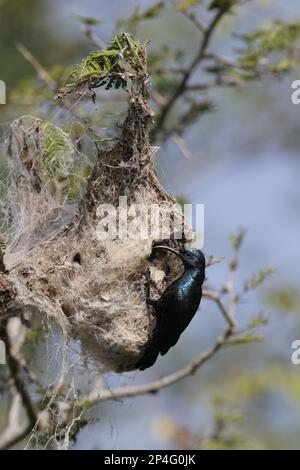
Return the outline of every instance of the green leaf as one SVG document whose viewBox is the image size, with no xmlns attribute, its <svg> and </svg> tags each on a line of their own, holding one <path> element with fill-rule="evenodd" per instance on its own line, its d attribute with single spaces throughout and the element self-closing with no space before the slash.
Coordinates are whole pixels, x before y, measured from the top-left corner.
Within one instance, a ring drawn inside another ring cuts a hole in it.
<svg viewBox="0 0 300 470">
<path fill-rule="evenodd" d="M 85 16 L 79 14 L 75 14 L 74 17 L 79 21 L 84 24 L 88 26 L 94 26 L 99 25 L 103 23 L 103 20 L 98 19 L 93 17 Z"/>
<path fill-rule="evenodd" d="M 243 336 L 230 339 L 225 343 L 226 346 L 230 346 L 247 344 L 255 342 L 260 342 L 263 340 L 263 336 L 262 335 L 254 334 L 250 334 L 250 333 Z"/>
<path fill-rule="evenodd" d="M 131 16 L 127 19 L 121 19 L 117 21 L 117 26 L 118 28 L 126 26 L 130 30 L 134 30 L 137 26 L 139 22 L 144 21 L 155 19 L 160 13 L 164 7 L 164 2 L 157 2 L 150 7 L 146 9 L 141 11 L 140 7 L 135 8 Z"/>
<path fill-rule="evenodd" d="M 245 230 L 241 229 L 237 234 L 233 234 L 229 236 L 229 239 L 233 250 L 237 251 L 239 250 L 244 239 L 246 234 Z"/>
<path fill-rule="evenodd" d="M 278 74 L 290 71 L 297 61 L 297 56 L 293 53 L 296 47 L 296 44 L 300 37 L 300 22 L 294 23 L 286 23 L 276 20 L 271 23 L 248 34 L 241 36 L 241 38 L 244 42 L 246 47 L 239 50 L 240 55 L 239 64 L 241 68 L 252 72 L 252 79 L 256 78 L 258 73 L 270 72 Z M 278 57 L 279 53 L 284 53 L 285 57 Z"/>
<path fill-rule="evenodd" d="M 249 329 L 253 329 L 258 327 L 265 326 L 268 324 L 268 318 L 262 314 L 259 314 L 259 315 L 252 319 L 248 326 Z"/>
<path fill-rule="evenodd" d="M 147 9 L 143 12 L 141 13 L 140 18 L 142 20 L 147 20 L 154 19 L 161 11 L 164 7 L 164 3 L 162 2 L 158 2 Z"/>
<path fill-rule="evenodd" d="M 272 66 L 271 69 L 273 73 L 278 73 L 282 74 L 290 71 L 294 66 L 296 62 L 294 59 L 288 58 L 284 58 Z"/>
<path fill-rule="evenodd" d="M 145 47 L 140 44 L 131 34 L 125 33 L 121 33 L 113 38 L 109 46 L 106 50 L 96 51 L 91 53 L 76 66 L 71 75 L 70 79 L 65 88 L 61 89 L 57 98 L 60 98 L 68 94 L 75 92 L 81 87 L 91 89 L 103 86 L 107 89 L 125 87 L 127 86 L 128 79 L 136 77 L 145 73 L 146 64 L 145 57 Z"/>
<path fill-rule="evenodd" d="M 202 3 L 202 0 L 183 0 L 181 1 L 176 3 L 176 9 L 179 11 L 185 11 L 189 9 Z"/>
<path fill-rule="evenodd" d="M 270 267 L 270 268 L 261 269 L 250 278 L 244 282 L 244 290 L 247 291 L 255 289 L 259 287 L 263 282 L 269 278 L 276 272 L 275 268 Z"/>
<path fill-rule="evenodd" d="M 286 23 L 279 20 L 274 20 L 273 22 L 242 37 L 247 43 L 252 45 L 257 50 L 266 50 L 268 51 L 283 50 L 287 47 L 291 46 L 300 36 L 300 23 Z"/>
<path fill-rule="evenodd" d="M 50 177 L 64 176 L 67 172 L 67 163 L 69 155 L 75 151 L 71 140 L 68 134 L 58 127 L 50 123 L 46 122 L 41 125 L 41 128 L 43 141 L 42 148 L 42 158 L 45 169 Z"/>
<path fill-rule="evenodd" d="M 269 305 L 273 308 L 280 311 L 287 313 L 293 312 L 298 313 L 300 312 L 300 297 L 299 292 L 296 286 L 287 285 L 285 286 L 278 286 L 270 290 L 267 294 L 266 299 Z"/>
</svg>

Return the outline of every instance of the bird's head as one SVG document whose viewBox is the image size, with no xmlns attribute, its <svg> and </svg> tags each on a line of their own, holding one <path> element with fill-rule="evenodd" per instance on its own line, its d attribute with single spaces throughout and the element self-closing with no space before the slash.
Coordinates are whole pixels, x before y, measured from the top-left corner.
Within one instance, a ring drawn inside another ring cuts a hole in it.
<svg viewBox="0 0 300 470">
<path fill-rule="evenodd" d="M 204 270 L 205 268 L 206 263 L 205 258 L 201 250 L 195 249 L 181 249 L 177 250 L 172 248 L 168 246 L 161 245 L 153 246 L 153 250 L 160 249 L 164 249 L 171 252 L 175 254 L 181 259 L 185 266 L 186 267 L 190 267 L 195 268 L 200 270 Z"/>
</svg>

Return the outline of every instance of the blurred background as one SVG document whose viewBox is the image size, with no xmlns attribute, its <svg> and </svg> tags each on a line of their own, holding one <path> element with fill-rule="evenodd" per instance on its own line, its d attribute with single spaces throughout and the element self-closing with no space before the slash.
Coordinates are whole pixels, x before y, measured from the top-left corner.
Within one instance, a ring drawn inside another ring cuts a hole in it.
<svg viewBox="0 0 300 470">
<path fill-rule="evenodd" d="M 262 314 L 268 318 L 268 324 L 263 329 L 264 340 L 258 343 L 225 348 L 195 375 L 157 394 L 101 404 L 90 412 L 91 422 L 78 434 L 74 449 L 150 449 L 205 448 L 300 448 L 300 367 L 291 364 L 292 342 L 300 337 L 299 261 L 300 207 L 299 175 L 300 171 L 300 106 L 291 104 L 291 82 L 300 78 L 300 67 L 296 67 L 281 80 L 262 79 L 236 88 L 215 88 L 208 92 L 214 103 L 213 110 L 195 121 L 183 134 L 188 151 L 183 152 L 172 139 L 157 144 L 161 146 L 156 162 L 161 182 L 172 194 L 189 202 L 205 204 L 205 253 L 224 258 L 223 262 L 208 269 L 208 283 L 214 287 L 225 283 L 231 252 L 229 235 L 244 227 L 247 233 L 241 251 L 236 288 L 242 288 L 246 279 L 259 269 L 273 267 L 277 271 L 261 288 L 244 296 L 237 312 L 239 325 L 246 325 L 254 315 Z M 84 33 L 84 27 L 76 15 L 101 19 L 102 23 L 95 26 L 95 31 L 103 41 L 108 42 L 115 32 L 115 24 L 118 19 L 128 18 L 136 6 L 145 8 L 151 5 L 151 1 L 94 0 L 61 2 L 57 0 L 0 0 L 0 79 L 7 83 L 7 104 L 0 107 L 0 129 L 4 132 L 11 120 L 23 114 L 58 115 L 44 103 L 47 91 L 39 88 L 36 72 L 18 51 L 15 43 L 22 42 L 54 77 L 77 62 L 94 48 Z M 153 368 L 142 373 L 108 375 L 105 379 L 108 386 L 144 383 L 180 368 L 214 340 L 223 329 L 223 320 L 213 304 L 205 302 L 178 344 L 166 357 L 159 359 Z M 213 40 L 212 49 L 232 58 L 235 52 L 231 36 L 234 31 L 243 34 L 273 19 L 300 21 L 299 1 L 294 0 L 258 0 L 249 3 L 224 20 Z M 156 19 L 139 24 L 136 34 L 141 41 L 152 40 L 148 47 L 150 52 L 163 45 L 181 50 L 185 61 L 196 51 L 195 31 L 190 22 L 167 2 L 166 7 Z M 123 103 L 113 116 L 105 100 L 108 123 L 118 122 L 122 117 Z M 0 426 L 4 423 L 6 400 L 0 399 Z M 102 107 L 101 96 L 88 112 L 95 113 Z M 194 77 L 200 81 L 202 77 L 199 71 Z"/>
</svg>

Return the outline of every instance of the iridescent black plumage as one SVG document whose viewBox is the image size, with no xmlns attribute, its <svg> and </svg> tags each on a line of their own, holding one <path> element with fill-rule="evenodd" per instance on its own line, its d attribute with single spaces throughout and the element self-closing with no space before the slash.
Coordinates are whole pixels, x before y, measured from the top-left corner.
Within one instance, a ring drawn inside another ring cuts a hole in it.
<svg viewBox="0 0 300 470">
<path fill-rule="evenodd" d="M 176 344 L 180 336 L 192 319 L 198 309 L 202 295 L 202 287 L 205 277 L 205 259 L 203 254 L 200 250 L 192 249 L 182 249 L 178 251 L 166 246 L 157 246 L 153 249 L 165 249 L 174 253 L 179 256 L 183 263 L 185 268 L 183 274 L 169 286 L 166 289 L 158 301 L 151 301 L 156 313 L 157 321 L 150 343 L 137 363 L 136 367 L 142 370 L 152 366 L 155 362 L 159 354 L 163 355 L 167 353 L 170 348 Z"/>
</svg>

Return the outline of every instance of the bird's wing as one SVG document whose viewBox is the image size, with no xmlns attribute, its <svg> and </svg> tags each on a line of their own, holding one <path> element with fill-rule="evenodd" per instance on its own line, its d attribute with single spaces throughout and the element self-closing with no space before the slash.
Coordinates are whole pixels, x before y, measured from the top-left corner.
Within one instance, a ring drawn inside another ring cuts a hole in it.
<svg viewBox="0 0 300 470">
<path fill-rule="evenodd" d="M 171 296 L 165 295 L 160 304 L 161 319 L 159 329 L 159 335 L 160 351 L 162 355 L 166 354 L 170 348 L 176 344 L 183 330 L 182 329 L 180 323 L 180 316 L 181 312 L 178 311 L 178 303 L 174 297 L 174 291 Z"/>
<path fill-rule="evenodd" d="M 136 364 L 136 368 L 143 370 L 152 366 L 155 362 L 159 354 L 159 338 L 157 332 L 158 331 L 155 331 L 150 343 L 147 347 L 143 354 L 140 358 Z"/>
<path fill-rule="evenodd" d="M 182 299 L 179 299 L 180 293 L 173 289 L 170 295 L 164 295 L 159 305 L 161 316 L 159 330 L 159 339 L 161 356 L 167 353 L 169 349 L 177 343 L 181 335 L 188 325 L 194 316 L 200 304 L 201 296 L 197 298 L 191 295 L 187 302 L 182 302 Z"/>
</svg>

